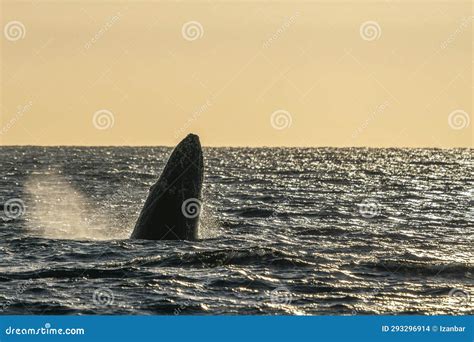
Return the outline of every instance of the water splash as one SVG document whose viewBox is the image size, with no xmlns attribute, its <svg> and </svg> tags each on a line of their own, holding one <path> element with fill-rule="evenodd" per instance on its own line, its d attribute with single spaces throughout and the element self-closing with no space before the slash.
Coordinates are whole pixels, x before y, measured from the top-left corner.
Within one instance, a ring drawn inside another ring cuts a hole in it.
<svg viewBox="0 0 474 342">
<path fill-rule="evenodd" d="M 198 234 L 198 239 L 208 239 L 215 238 L 221 235 L 223 233 L 220 229 L 220 223 L 215 212 L 215 209 L 209 205 L 208 197 L 210 196 L 208 192 L 204 189 L 202 197 L 202 201 Z"/>
<path fill-rule="evenodd" d="M 27 228 L 29 232 L 35 235 L 47 238 L 87 240 L 104 240 L 111 239 L 110 228 L 105 222 L 107 222 L 106 218 L 94 211 L 92 205 L 82 193 L 73 187 L 71 182 L 57 172 L 52 174 L 38 175 L 31 176 L 25 184 L 25 189 L 29 200 L 28 211 L 26 216 Z"/>
<path fill-rule="evenodd" d="M 108 209 L 102 208 L 87 197 L 79 190 L 64 176 L 57 171 L 49 174 L 33 175 L 25 182 L 25 189 L 28 199 L 28 210 L 25 216 L 28 231 L 33 235 L 46 238 L 84 240 L 98 240 L 127 239 L 133 228 L 135 217 L 132 213 L 123 214 L 116 217 L 110 211 L 111 203 L 122 200 L 121 196 L 106 199 Z M 219 222 L 215 217 L 213 209 L 203 204 L 200 220 L 199 239 L 215 238 L 220 235 Z"/>
</svg>

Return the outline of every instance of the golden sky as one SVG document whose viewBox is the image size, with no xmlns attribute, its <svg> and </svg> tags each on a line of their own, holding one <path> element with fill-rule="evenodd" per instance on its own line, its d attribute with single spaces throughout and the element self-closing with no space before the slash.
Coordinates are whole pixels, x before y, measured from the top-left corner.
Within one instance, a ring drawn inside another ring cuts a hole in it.
<svg viewBox="0 0 474 342">
<path fill-rule="evenodd" d="M 0 143 L 6 145 L 173 145 L 190 131 L 199 134 L 205 146 L 332 146 L 413 147 L 473 147 L 472 96 L 473 1 L 179 1 L 23 1 L 1 0 L 1 99 Z"/>
</svg>

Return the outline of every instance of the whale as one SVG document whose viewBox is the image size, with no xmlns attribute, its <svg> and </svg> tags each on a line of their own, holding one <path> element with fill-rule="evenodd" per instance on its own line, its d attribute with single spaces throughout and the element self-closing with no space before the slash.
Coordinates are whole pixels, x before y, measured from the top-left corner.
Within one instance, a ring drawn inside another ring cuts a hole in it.
<svg viewBox="0 0 474 342">
<path fill-rule="evenodd" d="M 204 170 L 203 157 L 200 141 L 198 136 L 194 134 L 189 134 L 174 148 L 158 180 L 149 190 L 148 196 L 136 222 L 134 229 L 131 235 L 131 239 L 157 240 L 198 240 L 199 221 L 202 203 L 201 194 Z"/>
</svg>

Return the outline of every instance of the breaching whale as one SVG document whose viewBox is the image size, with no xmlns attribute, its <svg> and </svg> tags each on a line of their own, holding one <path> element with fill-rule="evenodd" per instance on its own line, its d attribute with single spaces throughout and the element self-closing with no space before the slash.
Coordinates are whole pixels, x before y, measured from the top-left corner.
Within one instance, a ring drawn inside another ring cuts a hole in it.
<svg viewBox="0 0 474 342">
<path fill-rule="evenodd" d="M 165 240 L 194 240 L 198 238 L 199 219 L 201 204 L 201 193 L 203 178 L 203 157 L 199 137 L 190 133 L 186 138 L 181 141 L 174 149 L 158 181 L 151 187 L 146 201 L 137 221 L 131 239 Z"/>
</svg>

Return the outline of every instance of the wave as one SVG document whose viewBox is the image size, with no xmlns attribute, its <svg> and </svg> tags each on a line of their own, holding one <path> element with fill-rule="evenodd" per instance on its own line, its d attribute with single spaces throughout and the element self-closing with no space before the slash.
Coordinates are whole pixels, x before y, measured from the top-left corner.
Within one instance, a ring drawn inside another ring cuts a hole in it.
<svg viewBox="0 0 474 342">
<path fill-rule="evenodd" d="M 244 208 L 246 209 L 228 210 L 227 211 L 227 212 L 235 214 L 242 217 L 249 218 L 255 217 L 256 218 L 266 218 L 271 217 L 274 213 L 274 211 L 269 209 L 251 208 Z"/>
<path fill-rule="evenodd" d="M 376 270 L 376 271 L 389 272 L 393 274 L 421 276 L 463 278 L 468 274 L 472 274 L 474 271 L 474 266 L 464 263 L 450 263 L 446 264 L 424 263 L 419 263 L 406 261 L 390 260 L 379 260 L 381 261 L 355 264 L 358 268 Z"/>
<path fill-rule="evenodd" d="M 152 273 L 130 267 L 126 268 L 109 269 L 105 268 L 86 268 L 75 267 L 71 268 L 54 268 L 46 270 L 40 270 L 20 272 L 4 273 L 0 273 L 0 282 L 15 280 L 43 279 L 48 278 L 60 279 L 79 278 L 97 279 L 106 278 L 122 278 L 128 274 L 137 276 L 138 274 L 145 275 L 152 275 Z"/>
<path fill-rule="evenodd" d="M 316 264 L 303 260 L 294 255 L 273 249 L 257 248 L 252 249 L 238 250 L 223 250 L 207 251 L 188 253 L 176 253 L 158 260 L 146 263 L 146 265 L 151 266 L 169 267 L 192 266 L 200 268 L 211 268 L 229 265 L 262 265 L 280 267 L 311 267 Z"/>
</svg>

